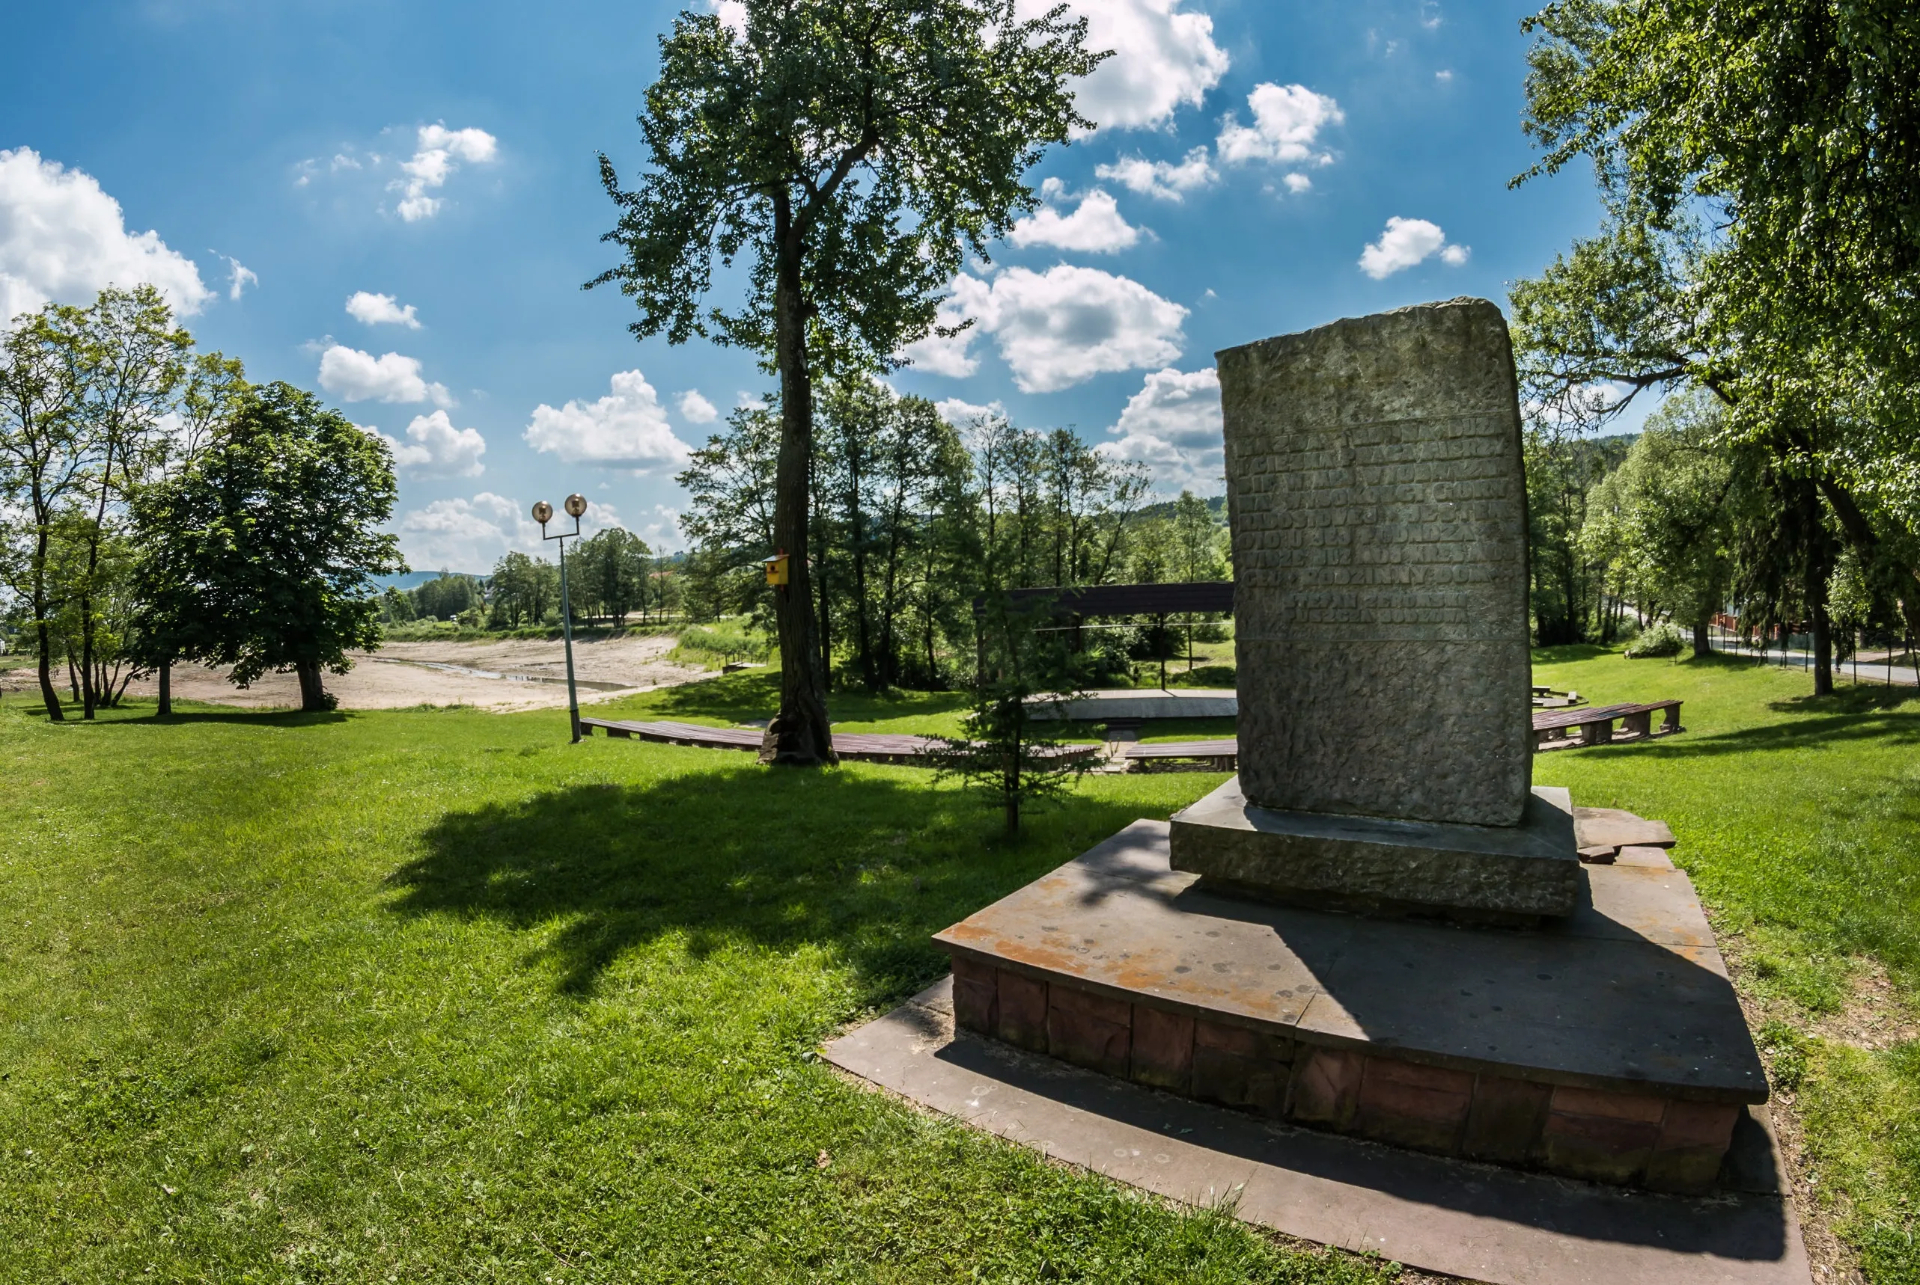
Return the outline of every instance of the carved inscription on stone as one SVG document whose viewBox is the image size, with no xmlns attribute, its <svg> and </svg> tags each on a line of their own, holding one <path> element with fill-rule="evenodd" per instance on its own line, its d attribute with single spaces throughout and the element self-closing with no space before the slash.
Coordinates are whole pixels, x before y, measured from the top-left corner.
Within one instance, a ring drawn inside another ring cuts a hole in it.
<svg viewBox="0 0 1920 1285">
<path fill-rule="evenodd" d="M 1506 326 L 1496 306 L 1484 300 L 1457 300 L 1356 319 L 1219 353 L 1235 572 L 1241 786 L 1250 802 L 1274 808 L 1493 825 L 1517 825 L 1528 793 L 1531 761 L 1525 492 L 1515 380 Z"/>
</svg>

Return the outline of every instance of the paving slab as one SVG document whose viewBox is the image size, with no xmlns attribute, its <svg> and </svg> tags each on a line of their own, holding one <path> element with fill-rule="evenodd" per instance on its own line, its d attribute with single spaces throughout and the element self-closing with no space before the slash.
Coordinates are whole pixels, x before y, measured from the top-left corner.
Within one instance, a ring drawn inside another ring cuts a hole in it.
<svg viewBox="0 0 1920 1285">
<path fill-rule="evenodd" d="M 1057 869 L 934 936 L 953 956 L 1045 980 L 1054 976 L 1093 993 L 1279 1034 L 1311 1045 L 1381 1053 L 1412 1062 L 1579 1088 L 1718 1103 L 1760 1103 L 1767 1098 L 1766 1077 L 1703 912 L 1684 872 L 1629 866 L 1575 866 L 1580 891 L 1573 914 L 1545 929 L 1517 931 L 1340 915 L 1219 894 L 1169 865 L 1169 824 L 1141 820 Z"/>
<path fill-rule="evenodd" d="M 1811 1274 L 1773 1140 L 1761 1115 L 1744 1115 L 1727 1168 L 1737 1180 L 1708 1199 L 1659 1196 L 1448 1159 L 1280 1125 L 1164 1093 L 954 1031 L 950 977 L 892 1012 L 826 1045 L 824 1057 L 843 1070 L 928 1108 L 1121 1182 L 1196 1206 L 1229 1205 L 1239 1217 L 1294 1236 L 1492 1285 L 1807 1285 Z"/>
</svg>

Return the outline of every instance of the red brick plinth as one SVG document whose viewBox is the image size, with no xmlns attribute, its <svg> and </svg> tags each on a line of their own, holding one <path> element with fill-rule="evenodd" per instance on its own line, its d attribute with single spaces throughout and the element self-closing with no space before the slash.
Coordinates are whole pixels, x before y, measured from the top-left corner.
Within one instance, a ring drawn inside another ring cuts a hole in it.
<svg viewBox="0 0 1920 1285">
<path fill-rule="evenodd" d="M 976 1033 L 1169 1092 L 1297 1124 L 1442 1154 L 1669 1192 L 1701 1193 L 1713 1186 L 1741 1105 L 1577 1087 L 1419 1063 L 1373 1051 L 1310 1042 L 1290 1033 L 1201 1016 L 1080 986 L 1060 976 L 1006 968 L 964 951 L 952 950 L 955 1021 Z"/>
</svg>

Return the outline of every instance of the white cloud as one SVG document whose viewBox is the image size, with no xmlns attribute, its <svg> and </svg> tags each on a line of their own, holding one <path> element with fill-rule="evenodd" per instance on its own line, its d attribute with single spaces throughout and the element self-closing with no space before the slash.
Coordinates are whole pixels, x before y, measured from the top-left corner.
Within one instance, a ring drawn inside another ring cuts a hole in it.
<svg viewBox="0 0 1920 1285">
<path fill-rule="evenodd" d="M 1090 253 L 1108 253 L 1133 246 L 1140 240 L 1140 229 L 1128 224 L 1118 211 L 1114 198 L 1104 190 L 1095 189 L 1083 196 L 1073 214 L 1063 215 L 1051 202 L 1066 199 L 1065 188 L 1059 179 L 1049 178 L 1042 185 L 1043 198 L 1048 201 L 1034 215 L 1018 219 L 1008 237 L 1014 245 L 1022 248 L 1037 245 Z"/>
<path fill-rule="evenodd" d="M 644 540 L 655 555 L 678 552 L 687 546 L 680 529 L 680 512 L 666 505 L 656 504 L 650 515 L 650 519 L 632 530 Z"/>
<path fill-rule="evenodd" d="M 247 286 L 258 286 L 259 276 L 231 256 L 219 255 L 229 266 L 229 299 L 238 302 Z"/>
<path fill-rule="evenodd" d="M 1443 84 L 1449 83 L 1453 78 L 1454 73 L 1449 69 L 1443 69 L 1435 72 L 1435 80 Z"/>
<path fill-rule="evenodd" d="M 1299 173 L 1290 173 L 1284 176 L 1284 183 L 1290 193 L 1299 194 L 1311 189 L 1312 185 L 1311 179 L 1306 175 Z"/>
<path fill-rule="evenodd" d="M 33 311 L 50 301 L 86 304 L 107 284 L 128 288 L 145 283 L 155 285 L 178 314 L 194 314 L 213 296 L 192 261 L 166 246 L 154 230 L 131 235 L 125 228 L 122 208 L 90 175 L 42 158 L 30 148 L 0 150 L 0 330 L 21 313 Z"/>
<path fill-rule="evenodd" d="M 1204 13 L 1181 12 L 1183 0 L 1067 0 L 1072 17 L 1085 16 L 1088 21 L 1087 47 L 1093 51 L 1113 50 L 1113 56 L 1103 61 L 1075 92 L 1079 111 L 1102 128 L 1156 128 L 1166 125 L 1178 106 L 1198 105 L 1229 68 L 1229 57 L 1212 39 L 1212 19 Z M 1026 20 L 1044 14 L 1056 0 L 1018 0 L 1016 15 Z"/>
<path fill-rule="evenodd" d="M 1110 433 L 1116 438 L 1095 448 L 1109 456 L 1146 463 L 1152 473 L 1155 489 L 1171 493 L 1188 487 L 1203 495 L 1218 493 L 1224 469 L 1221 407 L 1217 371 L 1211 367 L 1186 374 L 1170 368 L 1146 375 L 1141 391 L 1132 396 Z"/>
<path fill-rule="evenodd" d="M 718 15 L 723 26 L 733 33 L 736 37 L 745 38 L 748 29 L 747 8 L 744 0 L 708 0 L 711 10 Z"/>
<path fill-rule="evenodd" d="M 414 305 L 400 305 L 394 296 L 357 290 L 347 301 L 346 310 L 349 315 L 366 325 L 395 324 L 416 330 L 421 328 Z"/>
<path fill-rule="evenodd" d="M 540 551 L 539 527 L 528 517 L 528 507 L 494 493 L 481 492 L 470 500 L 459 498 L 435 500 L 422 509 L 407 512 L 399 522 L 400 547 L 410 566 L 421 569 L 444 569 L 487 575 L 500 556 L 512 550 Z"/>
<path fill-rule="evenodd" d="M 690 455 L 687 446 L 672 434 L 656 392 L 638 369 L 613 374 L 610 395 L 591 403 L 571 399 L 559 410 L 544 404 L 537 406 L 523 438 L 539 452 L 555 454 L 568 464 L 586 463 L 644 471 L 682 465 Z"/>
<path fill-rule="evenodd" d="M 1096 167 L 1097 178 L 1115 181 L 1135 192 L 1174 202 L 1183 201 L 1185 192 L 1209 185 L 1218 179 L 1218 174 L 1210 159 L 1208 148 L 1203 145 L 1190 150 L 1180 162 L 1149 161 L 1137 154 L 1112 163 L 1103 163 Z"/>
<path fill-rule="evenodd" d="M 441 122 L 419 128 L 417 151 L 400 166 L 407 177 L 388 185 L 403 194 L 397 210 L 403 220 L 412 222 L 431 217 L 438 212 L 444 202 L 426 193 L 441 188 L 460 162 L 485 163 L 493 161 L 497 155 L 497 139 L 479 128 L 448 130 Z"/>
<path fill-rule="evenodd" d="M 319 370 L 319 381 L 323 389 L 347 401 L 377 400 L 389 403 L 416 403 L 430 400 L 443 407 L 452 405 L 452 400 L 443 384 L 425 382 L 420 373 L 422 363 L 417 359 L 390 352 L 375 358 L 371 354 L 334 343 L 323 352 Z"/>
<path fill-rule="evenodd" d="M 716 407 L 697 390 L 688 390 L 683 392 L 678 400 L 678 407 L 681 415 L 689 422 L 695 424 L 710 424 L 716 422 L 719 416 Z"/>
<path fill-rule="evenodd" d="M 930 333 L 921 339 L 905 346 L 898 355 L 908 361 L 918 370 L 951 378 L 968 378 L 978 370 L 979 359 L 970 352 L 970 345 L 981 329 L 977 323 L 951 336 Z M 936 317 L 936 325 L 945 328 L 956 327 L 967 318 L 959 299 L 954 297 L 942 302 Z M 959 281 L 977 281 L 972 277 L 956 278 L 956 289 Z"/>
<path fill-rule="evenodd" d="M 989 282 L 963 274 L 953 282 L 953 296 L 941 307 L 944 318 L 972 317 L 977 331 L 995 336 L 1000 354 L 1023 392 L 1052 392 L 1076 385 L 1099 374 L 1156 365 L 1176 359 L 1185 340 L 1180 327 L 1189 311 L 1128 278 L 1093 269 L 1062 264 L 1041 273 L 1013 267 Z M 969 375 L 978 362 L 966 352 L 973 331 L 964 331 L 952 341 L 924 340 L 906 350 L 917 366 L 943 374 Z"/>
<path fill-rule="evenodd" d="M 1358 262 L 1364 273 L 1377 280 L 1418 264 L 1437 253 L 1446 264 L 1458 266 L 1467 262 L 1471 251 L 1468 247 L 1447 243 L 1444 232 L 1438 225 L 1423 219 L 1409 219 L 1395 216 L 1389 218 L 1383 232 L 1377 241 L 1366 246 Z"/>
<path fill-rule="evenodd" d="M 971 403 L 959 398 L 946 398 L 936 403 L 936 411 L 944 421 L 957 428 L 965 428 L 980 420 L 1005 416 L 1005 407 L 997 400 L 984 405 Z"/>
<path fill-rule="evenodd" d="M 486 449 L 485 439 L 477 430 L 455 428 L 445 410 L 436 410 L 427 415 L 414 417 L 407 428 L 405 442 L 380 434 L 392 450 L 396 465 L 417 477 L 470 477 L 479 475 L 485 470 L 481 458 Z"/>
<path fill-rule="evenodd" d="M 1247 101 L 1254 114 L 1254 125 L 1242 126 L 1233 112 L 1224 117 L 1216 148 L 1221 162 L 1233 164 L 1261 160 L 1290 164 L 1304 163 L 1327 164 L 1333 159 L 1326 151 L 1315 152 L 1322 127 L 1343 122 L 1344 115 L 1335 100 L 1297 84 L 1283 86 L 1261 82 L 1250 94 Z"/>
</svg>

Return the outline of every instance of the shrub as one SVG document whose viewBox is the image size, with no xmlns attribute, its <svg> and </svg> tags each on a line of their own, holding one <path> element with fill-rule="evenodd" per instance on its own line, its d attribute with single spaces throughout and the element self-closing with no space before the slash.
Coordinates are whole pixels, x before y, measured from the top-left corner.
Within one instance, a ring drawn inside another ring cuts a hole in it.
<svg viewBox="0 0 1920 1285">
<path fill-rule="evenodd" d="M 1677 627 L 1670 623 L 1663 623 L 1645 630 L 1627 647 L 1624 654 L 1628 658 L 1668 657 L 1679 655 L 1689 644 L 1687 639 Z"/>
</svg>

